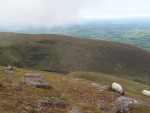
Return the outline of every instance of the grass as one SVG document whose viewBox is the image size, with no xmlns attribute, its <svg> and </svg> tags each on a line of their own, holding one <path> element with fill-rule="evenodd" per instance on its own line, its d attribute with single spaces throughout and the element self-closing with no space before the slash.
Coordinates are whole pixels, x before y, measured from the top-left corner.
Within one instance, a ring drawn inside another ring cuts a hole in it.
<svg viewBox="0 0 150 113">
<path fill-rule="evenodd" d="M 64 99 L 69 103 L 69 107 L 67 108 L 61 109 L 56 107 L 54 112 L 52 113 L 66 113 L 69 109 L 71 107 L 77 106 L 83 110 L 83 112 L 91 111 L 93 113 L 103 113 L 103 112 L 97 109 L 97 104 L 102 101 L 104 101 L 107 107 L 110 108 L 112 107 L 112 103 L 118 98 L 117 94 L 111 91 L 108 91 L 100 92 L 98 88 L 91 85 L 91 83 L 95 81 L 96 80 L 92 80 L 92 82 L 82 79 L 78 79 L 76 78 L 80 75 L 88 75 L 97 76 L 93 73 L 81 72 L 77 72 L 69 74 L 70 76 L 63 75 L 54 73 L 50 73 L 34 70 L 27 70 L 15 68 L 14 71 L 15 71 L 15 75 L 7 75 L 7 73 L 3 72 L 1 72 L 0 77 L 0 83 L 5 84 L 5 85 L 4 89 L 0 91 L 0 112 L 3 113 L 14 113 L 23 111 L 25 106 L 30 105 L 32 105 L 36 103 L 38 99 L 40 99 L 44 97 L 52 97 L 59 98 L 63 95 Z M 53 89 L 49 90 L 41 89 L 43 88 L 27 87 L 23 85 L 22 86 L 22 90 L 20 91 L 15 90 L 15 88 L 11 85 L 14 84 L 20 84 L 20 80 L 25 74 L 30 72 L 34 73 L 38 73 L 44 75 L 42 79 L 43 80 L 53 87 Z M 113 77 L 104 75 L 102 76 L 98 78 L 95 78 L 100 85 L 110 84 L 113 80 L 117 80 L 121 82 L 126 89 L 128 87 L 125 84 L 133 85 L 132 90 L 132 92 L 130 88 L 126 91 L 126 95 L 130 97 L 132 97 L 143 100 L 144 101 L 148 101 L 147 97 L 143 97 L 137 93 L 137 88 L 139 91 L 141 87 L 149 88 L 148 86 L 130 81 Z M 145 107 L 140 106 L 136 106 L 132 108 L 134 111 L 139 110 L 140 112 L 140 108 L 142 108 L 141 110 L 145 108 L 145 113 L 149 113 L 148 109 L 145 105 Z M 43 113 L 47 111 L 45 111 L 40 111 L 40 113 Z M 1 71 L 3 67 L 0 67 Z M 80 76 L 81 78 L 85 78 L 83 77 Z M 75 78 L 74 76 L 75 74 L 76 76 Z"/>
<path fill-rule="evenodd" d="M 8 75 L 5 73 L 0 74 L 0 82 L 4 84 L 7 84 L 5 88 L 1 91 L 0 92 L 0 112 L 3 113 L 7 112 L 8 113 L 14 113 L 23 111 L 25 106 L 36 103 L 37 100 L 42 98 L 43 97 L 53 97 L 60 98 L 62 94 L 63 95 L 66 101 L 69 102 L 70 106 L 77 106 L 82 108 L 84 112 L 85 111 L 90 110 L 98 113 L 99 112 L 96 108 L 97 100 L 98 97 L 95 97 L 94 96 L 96 92 L 98 96 L 99 91 L 95 88 L 93 88 L 85 82 L 79 81 L 73 80 L 75 79 L 65 77 L 65 76 L 53 73 L 49 73 L 37 71 L 32 71 L 32 73 L 39 73 L 45 76 L 44 77 L 43 79 L 53 87 L 53 90 L 46 90 L 38 88 L 32 87 L 28 87 L 22 86 L 22 91 L 17 91 L 13 88 L 11 84 L 20 84 L 20 80 L 27 72 L 31 72 L 31 70 L 26 70 L 18 69 L 15 75 Z M 63 109 L 55 108 L 57 109 L 53 112 L 56 113 L 65 113 L 70 108 Z M 87 99 L 85 100 L 81 98 L 85 96 Z M 94 98 L 94 100 L 91 98 L 94 97 Z M 91 88 L 89 91 L 90 86 Z M 39 112 L 42 113 L 42 112 L 43 111 Z"/>
<path fill-rule="evenodd" d="M 111 83 L 116 82 L 117 82 L 122 85 L 125 90 L 125 91 L 133 93 L 140 95 L 141 95 L 142 90 L 147 89 L 145 90 L 150 90 L 150 86 L 148 85 L 147 85 L 140 83 L 125 79 L 112 76 L 104 74 L 99 73 L 87 72 L 73 72 L 68 75 L 71 76 L 72 76 L 88 80 L 99 83 L 100 84 L 111 85 Z"/>
<path fill-rule="evenodd" d="M 150 51 L 150 40 L 149 38 L 150 34 L 149 29 L 150 31 L 149 25 L 140 25 L 138 22 L 136 25 L 132 24 L 105 24 L 107 23 L 102 24 L 96 23 L 98 24 L 91 24 L 87 23 L 90 25 L 81 25 L 83 26 L 77 25 L 79 26 L 74 26 L 63 28 L 64 27 L 60 28 L 53 29 L 55 28 L 50 29 L 48 33 L 51 33 L 60 34 L 72 36 L 79 37 L 87 39 L 94 39 L 105 40 L 119 42 L 130 44 L 144 49 L 145 50 Z"/>
<path fill-rule="evenodd" d="M 43 70 L 64 71 L 72 72 L 73 71 L 83 71 L 100 72 L 117 75 L 126 75 L 136 77 L 136 76 L 141 77 L 149 77 L 150 70 L 150 53 L 143 50 L 130 45 L 119 43 L 104 41 L 93 40 L 85 39 L 80 39 L 67 36 L 58 35 L 30 34 L 3 33 L 0 33 L 0 39 L 1 43 L 0 52 L 2 53 L 0 56 L 0 65 L 13 65 L 19 67 L 31 69 Z M 144 82 L 148 84 L 148 81 L 144 81 Z M 136 78 L 133 79 L 137 81 Z"/>
</svg>

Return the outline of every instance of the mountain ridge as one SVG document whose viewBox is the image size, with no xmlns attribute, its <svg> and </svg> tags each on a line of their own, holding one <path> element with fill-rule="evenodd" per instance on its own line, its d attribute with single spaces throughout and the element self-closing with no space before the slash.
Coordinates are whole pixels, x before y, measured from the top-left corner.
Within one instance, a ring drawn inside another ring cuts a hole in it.
<svg viewBox="0 0 150 113">
<path fill-rule="evenodd" d="M 12 65 L 24 68 L 28 68 L 42 70 L 65 71 L 71 72 L 74 71 L 84 71 L 101 72 L 120 75 L 137 76 L 145 77 L 150 76 L 150 52 L 141 49 L 134 46 L 122 43 L 105 41 L 94 40 L 86 39 L 81 39 L 73 37 L 63 35 L 59 35 L 51 34 L 53 35 L 45 34 L 28 34 L 6 33 L 0 33 L 0 42 L 1 47 L 0 64 L 3 65 Z"/>
</svg>

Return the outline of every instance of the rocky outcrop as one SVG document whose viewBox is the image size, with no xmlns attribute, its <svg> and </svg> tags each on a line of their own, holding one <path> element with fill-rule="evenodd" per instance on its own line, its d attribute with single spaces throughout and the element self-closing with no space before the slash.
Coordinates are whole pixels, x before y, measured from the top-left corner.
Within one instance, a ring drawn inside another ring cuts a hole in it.
<svg viewBox="0 0 150 113">
<path fill-rule="evenodd" d="M 105 106 L 104 102 L 100 102 L 97 107 L 97 109 L 103 111 L 104 112 L 108 112 L 110 110 Z"/>
<path fill-rule="evenodd" d="M 14 83 L 10 85 L 12 86 L 14 90 L 18 91 L 22 91 L 22 86 L 19 84 Z"/>
<path fill-rule="evenodd" d="M 26 86 L 35 86 L 37 88 L 50 89 L 52 89 L 52 86 L 42 80 L 38 79 L 24 78 L 22 78 L 21 81 L 21 83 L 25 85 Z"/>
<path fill-rule="evenodd" d="M 112 113 L 130 113 L 131 111 L 131 106 L 136 104 L 140 104 L 143 103 L 139 100 L 138 100 L 131 98 L 122 96 L 118 98 L 117 99 L 114 103 L 114 105 L 111 111 L 109 112 Z"/>
<path fill-rule="evenodd" d="M 8 67 L 4 67 L 4 70 L 13 70 L 13 67 L 11 66 L 6 66 Z"/>
<path fill-rule="evenodd" d="M 98 87 L 99 89 L 100 85 L 101 84 L 95 83 L 94 82 L 90 84 L 94 87 Z"/>
<path fill-rule="evenodd" d="M 57 108 L 58 109 L 67 109 L 69 107 L 69 103 L 67 101 L 59 99 L 60 98 L 50 97 L 44 97 L 40 99 L 35 102 L 35 103 L 27 105 L 26 107 L 25 105 L 25 109 L 24 107 L 25 111 L 27 111 L 29 113 L 53 113 L 53 110 Z"/>
<path fill-rule="evenodd" d="M 68 102 L 67 102 L 64 100 L 59 99 L 59 98 L 52 97 L 48 98 L 50 97 L 44 97 L 41 99 L 39 99 L 35 105 L 37 108 L 41 107 L 50 106 L 48 107 L 52 107 L 63 108 L 61 109 L 68 107 L 69 106 Z"/>
<path fill-rule="evenodd" d="M 4 70 L 5 73 L 7 73 L 7 75 L 14 75 L 16 73 L 12 70 Z"/>
<path fill-rule="evenodd" d="M 43 77 L 43 75 L 41 74 L 27 73 L 23 76 L 26 77 L 33 77 L 38 78 L 39 77 Z"/>
<path fill-rule="evenodd" d="M 73 107 L 72 109 L 67 112 L 69 113 L 83 113 L 80 108 L 76 107 Z"/>
<path fill-rule="evenodd" d="M 100 91 L 111 91 L 112 89 L 113 88 L 109 85 L 105 85 L 100 87 Z"/>
</svg>

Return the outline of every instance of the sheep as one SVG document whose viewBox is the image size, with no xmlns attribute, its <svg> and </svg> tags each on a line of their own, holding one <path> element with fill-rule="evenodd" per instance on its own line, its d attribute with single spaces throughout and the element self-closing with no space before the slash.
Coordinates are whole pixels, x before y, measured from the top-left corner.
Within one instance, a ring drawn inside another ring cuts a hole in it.
<svg viewBox="0 0 150 113">
<path fill-rule="evenodd" d="M 120 94 L 120 95 L 124 95 L 124 92 L 122 86 L 119 84 L 114 82 L 113 84 L 112 82 L 112 90 Z"/>
<path fill-rule="evenodd" d="M 143 90 L 142 92 L 142 96 L 150 96 L 150 91 L 146 90 Z"/>
</svg>

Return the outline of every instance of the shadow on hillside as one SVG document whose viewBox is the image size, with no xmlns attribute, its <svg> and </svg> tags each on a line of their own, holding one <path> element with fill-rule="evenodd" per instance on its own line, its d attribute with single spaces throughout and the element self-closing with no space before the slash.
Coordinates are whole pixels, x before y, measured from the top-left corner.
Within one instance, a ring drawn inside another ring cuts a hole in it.
<svg viewBox="0 0 150 113">
<path fill-rule="evenodd" d="M 67 71 L 64 71 L 52 70 L 42 70 L 40 71 L 52 72 L 62 74 L 66 75 L 70 72 Z"/>
</svg>

